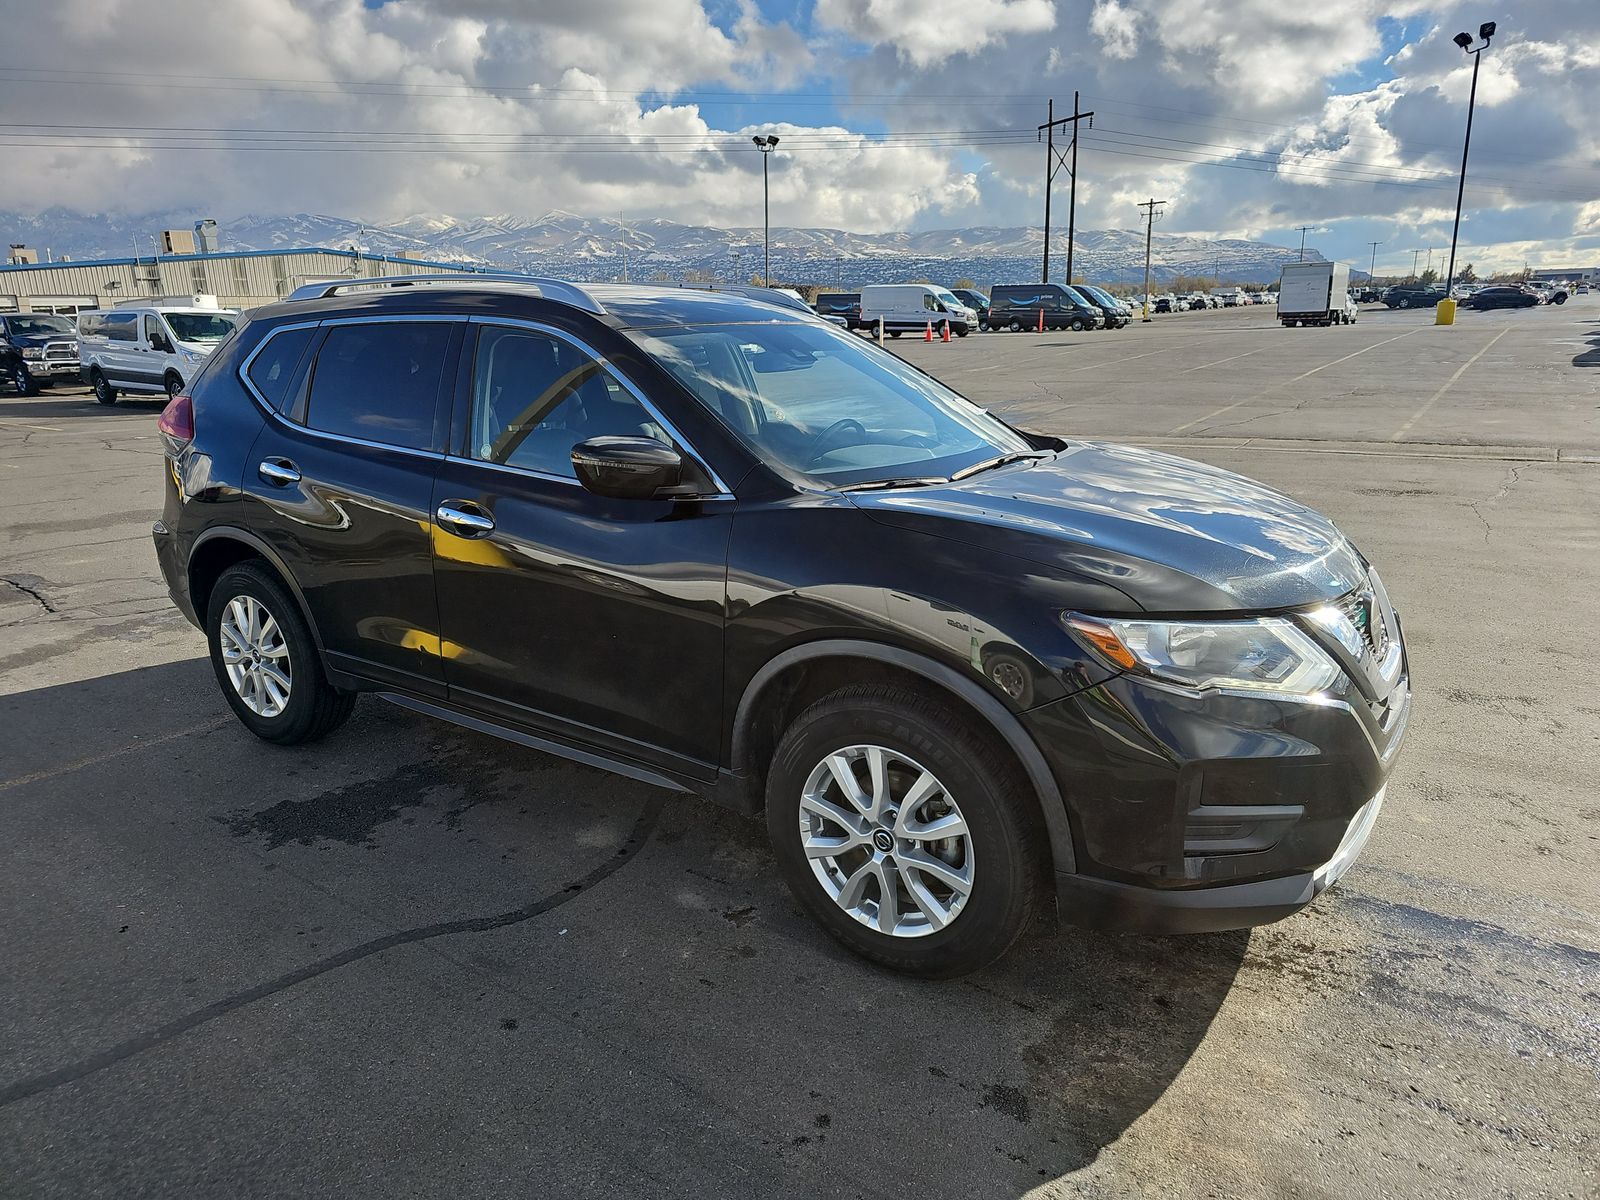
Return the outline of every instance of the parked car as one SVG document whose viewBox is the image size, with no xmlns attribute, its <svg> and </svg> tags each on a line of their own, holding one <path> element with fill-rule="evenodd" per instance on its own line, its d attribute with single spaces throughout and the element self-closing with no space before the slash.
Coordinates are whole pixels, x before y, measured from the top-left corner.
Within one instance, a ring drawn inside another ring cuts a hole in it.
<svg viewBox="0 0 1600 1200">
<path fill-rule="evenodd" d="M 121 393 L 179 395 L 212 351 L 234 331 L 239 314 L 212 306 L 131 304 L 110 309 L 82 311 L 76 316 L 80 355 L 79 376 L 93 388 L 97 400 L 104 405 L 114 405 Z"/>
<path fill-rule="evenodd" d="M 1102 312 L 1106 329 L 1119 329 L 1128 325 L 1132 319 L 1115 297 L 1095 286 L 1083 284 L 1073 284 L 1070 289 Z"/>
<path fill-rule="evenodd" d="M 779 872 L 802 905 L 844 946 L 894 970 L 944 978 L 973 970 L 1002 954 L 1054 897 L 1074 923 L 1148 932 L 1236 929 L 1287 917 L 1341 877 L 1373 830 L 1411 709 L 1403 629 L 1378 574 L 1330 520 L 1262 484 L 1165 454 L 1020 431 L 863 338 L 744 297 L 663 287 L 409 277 L 404 286 L 320 282 L 253 313 L 161 414 L 163 509 L 152 536 L 175 605 L 204 632 L 219 689 L 241 723 L 260 739 L 288 746 L 324 737 L 347 719 L 360 692 L 375 692 L 411 710 L 764 817 Z"/>
<path fill-rule="evenodd" d="M 813 309 L 819 315 L 826 317 L 843 317 L 847 328 L 856 329 L 862 326 L 861 315 L 861 297 L 859 293 L 818 293 Z"/>
<path fill-rule="evenodd" d="M 11 313 L 0 316 L 0 374 L 21 395 L 35 395 L 39 389 L 64 379 L 76 379 L 79 367 L 79 347 L 74 322 L 69 318 L 49 313 Z"/>
<path fill-rule="evenodd" d="M 989 298 L 981 292 L 974 289 L 954 288 L 952 292 L 960 301 L 977 314 L 979 330 L 987 330 L 989 326 L 988 318 L 990 307 Z"/>
<path fill-rule="evenodd" d="M 1177 301 L 1175 297 L 1168 295 L 1163 295 L 1155 298 L 1152 309 L 1153 313 L 1169 313 L 1177 311 L 1176 307 Z"/>
<path fill-rule="evenodd" d="M 1391 309 L 1407 309 L 1417 307 L 1432 307 L 1444 298 L 1443 288 L 1439 287 L 1416 285 L 1395 285 L 1385 291 L 1382 298 L 1384 304 Z"/>
<path fill-rule="evenodd" d="M 1105 319 L 1104 311 L 1064 285 L 1063 284 L 998 285 L 991 288 L 990 324 L 994 328 L 1015 331 L 1038 329 L 1041 319 L 1045 330 L 1069 329 L 1079 332 L 1103 327 Z"/>
<path fill-rule="evenodd" d="M 977 313 L 964 305 L 945 288 L 927 284 L 876 284 L 863 287 L 861 293 L 861 321 L 875 330 L 881 317 L 885 331 L 892 337 L 899 337 L 903 332 L 924 333 L 930 328 L 938 336 L 947 328 L 954 335 L 964 337 L 978 326 Z"/>
<path fill-rule="evenodd" d="M 1539 303 L 1538 297 L 1531 291 L 1515 285 L 1505 285 L 1481 288 L 1470 297 L 1461 303 L 1461 307 L 1476 310 L 1485 310 L 1499 308 L 1533 307 Z"/>
</svg>

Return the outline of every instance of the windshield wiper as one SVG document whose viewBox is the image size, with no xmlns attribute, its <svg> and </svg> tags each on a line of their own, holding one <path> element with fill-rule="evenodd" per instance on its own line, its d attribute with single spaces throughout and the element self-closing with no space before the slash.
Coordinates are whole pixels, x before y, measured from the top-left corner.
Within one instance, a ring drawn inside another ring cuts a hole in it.
<svg viewBox="0 0 1600 1200">
<path fill-rule="evenodd" d="M 959 470 L 951 476 L 951 482 L 961 480 L 987 470 L 1020 461 L 1035 460 L 1052 457 L 1055 452 L 1049 451 L 1028 451 L 1004 454 Z"/>
<path fill-rule="evenodd" d="M 875 480 L 840 486 L 834 490 L 847 492 L 907 487 L 930 486 L 947 484 L 950 480 L 944 477 L 898 477 Z"/>
</svg>

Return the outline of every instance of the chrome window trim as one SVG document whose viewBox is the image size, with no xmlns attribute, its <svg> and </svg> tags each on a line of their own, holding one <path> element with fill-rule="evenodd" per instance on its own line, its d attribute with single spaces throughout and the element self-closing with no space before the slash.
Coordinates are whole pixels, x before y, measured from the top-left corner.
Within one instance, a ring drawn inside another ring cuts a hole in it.
<svg viewBox="0 0 1600 1200">
<path fill-rule="evenodd" d="M 537 321 L 499 316 L 476 315 L 465 318 L 470 324 L 482 327 L 501 327 L 528 330 L 556 338 L 574 347 L 603 367 L 623 386 L 655 420 L 667 434 L 707 475 L 716 491 L 712 494 L 696 497 L 696 500 L 731 500 L 735 498 L 731 490 L 705 458 L 675 426 L 613 362 L 580 338 L 565 331 Z M 578 480 L 556 475 L 552 473 L 487 462 L 474 458 L 462 458 L 446 455 L 453 460 L 521 472 L 541 478 L 554 478 L 582 486 Z"/>
<path fill-rule="evenodd" d="M 291 419 L 271 405 L 249 377 L 249 370 L 256 358 L 275 337 L 292 330 L 326 328 L 348 325 L 383 323 L 417 323 L 466 324 L 467 316 L 454 314 L 394 314 L 381 316 L 333 317 L 315 320 L 285 323 L 274 327 L 239 364 L 235 375 L 257 405 L 269 419 L 276 420 L 295 430 L 324 440 L 357 445 L 440 461 L 447 457 L 440 452 L 387 443 L 324 431 Z"/>
</svg>

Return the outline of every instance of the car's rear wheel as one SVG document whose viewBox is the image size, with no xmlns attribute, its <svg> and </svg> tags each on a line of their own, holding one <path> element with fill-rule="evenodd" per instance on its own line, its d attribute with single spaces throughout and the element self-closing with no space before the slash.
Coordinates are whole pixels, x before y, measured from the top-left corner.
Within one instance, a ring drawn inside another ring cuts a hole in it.
<svg viewBox="0 0 1600 1200">
<path fill-rule="evenodd" d="M 1398 300 L 1398 308 L 1407 309 L 1411 307 L 1411 300 L 1407 297 L 1403 297 Z"/>
<path fill-rule="evenodd" d="M 782 874 L 797 898 L 830 934 L 856 953 L 891 969 L 926 977 L 947 978 L 972 972 L 1003 954 L 1026 928 L 1043 891 L 1046 840 L 1040 815 L 1026 780 L 986 731 L 937 700 L 891 686 L 865 685 L 841 689 L 809 706 L 784 733 L 769 769 L 766 799 L 768 829 Z"/>
<path fill-rule="evenodd" d="M 116 404 L 118 397 L 118 391 L 111 385 L 97 366 L 91 370 L 90 380 L 96 400 L 103 405 L 110 406 Z"/>
<path fill-rule="evenodd" d="M 1012 319 L 1007 326 L 1008 330 L 1013 333 L 1021 331 L 1023 327 L 1020 321 L 1016 319 Z"/>
<path fill-rule="evenodd" d="M 226 699 L 242 723 L 261 739 L 287 745 L 319 740 L 345 722 L 353 708 L 356 694 L 334 688 L 326 679 L 314 641 L 294 599 L 268 568 L 248 561 L 227 569 L 213 587 L 207 608 L 206 628 L 212 665 Z"/>
</svg>

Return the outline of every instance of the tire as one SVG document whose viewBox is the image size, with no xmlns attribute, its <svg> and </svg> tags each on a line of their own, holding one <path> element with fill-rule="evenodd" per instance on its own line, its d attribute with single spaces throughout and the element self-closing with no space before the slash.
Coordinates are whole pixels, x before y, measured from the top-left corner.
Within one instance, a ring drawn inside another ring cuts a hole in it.
<svg viewBox="0 0 1600 1200">
<path fill-rule="evenodd" d="M 896 339 L 901 336 L 901 331 L 897 330 L 888 330 L 888 336 Z"/>
<path fill-rule="evenodd" d="M 1084 322 L 1080 319 L 1074 319 L 1071 323 L 1070 327 L 1072 332 L 1079 333 L 1084 331 L 1085 327 Z"/>
<path fill-rule="evenodd" d="M 183 380 L 174 372 L 168 372 L 163 381 L 165 392 L 169 399 L 177 396 L 182 392 L 184 385 Z"/>
<path fill-rule="evenodd" d="M 259 738 L 282 746 L 319 741 L 345 722 L 353 708 L 357 694 L 337 689 L 327 682 L 315 642 L 295 600 L 272 571 L 258 562 L 244 562 L 226 570 L 211 589 L 205 626 L 212 665 L 222 692 L 241 723 Z M 253 627 L 261 632 L 249 641 L 230 636 L 230 647 L 249 645 L 256 659 L 277 668 L 277 679 L 287 678 L 287 694 L 282 696 L 283 684 L 270 684 L 271 676 L 244 666 L 244 678 L 236 685 L 223 651 L 224 617 L 249 636 Z M 252 606 L 266 619 L 242 620 Z"/>
<path fill-rule="evenodd" d="M 91 370 L 90 380 L 97 402 L 106 406 L 111 406 L 117 403 L 118 395 L 117 390 L 111 386 L 98 367 Z"/>
<path fill-rule="evenodd" d="M 24 363 L 18 362 L 12 369 L 10 376 L 10 381 L 18 394 L 25 396 L 33 396 L 38 394 L 38 385 Z"/>
<path fill-rule="evenodd" d="M 964 338 L 968 336 L 970 329 L 966 327 L 956 330 L 956 336 L 960 338 Z"/>
<path fill-rule="evenodd" d="M 1020 321 L 1016 319 L 1012 319 L 1007 326 L 1008 331 L 1015 333 L 1021 332 L 1023 327 Z"/>
<path fill-rule="evenodd" d="M 892 970 L 929 978 L 950 978 L 973 972 L 1004 954 L 1028 926 L 1045 893 L 1047 838 L 1031 787 L 988 730 L 941 701 L 894 686 L 868 685 L 843 688 L 809 706 L 791 725 L 779 743 L 767 775 L 766 810 L 768 829 L 781 873 L 798 900 L 832 936 L 859 955 Z M 873 777 L 867 761 L 880 754 L 889 765 L 882 775 L 892 799 L 901 800 L 923 771 L 933 776 L 936 788 L 911 817 L 918 826 L 955 815 L 965 832 L 938 843 L 939 857 L 926 849 L 933 841 L 897 837 L 892 817 L 878 825 L 850 807 L 828 760 L 853 750 L 859 752 L 847 769 L 858 782 Z M 838 839 L 843 848 L 837 856 L 809 858 L 805 837 Z M 852 831 L 821 816 L 809 796 L 832 803 L 834 813 L 859 821 Z M 908 850 L 945 873 L 925 873 L 902 856 L 903 867 L 887 865 Z M 898 893 L 893 917 L 882 914 L 883 877 Z M 963 897 L 942 879 L 964 877 L 972 884 Z M 859 875 L 855 912 L 834 894 L 847 894 Z M 860 836 L 865 833 L 887 838 L 888 852 Z M 926 901 L 915 899 L 907 880 L 919 882 Z M 813 824 L 809 836 L 802 828 L 802 818 Z M 928 912 L 949 918 L 937 924 Z"/>
<path fill-rule="evenodd" d="M 1558 305 L 1563 305 L 1566 301 L 1567 297 L 1563 292 L 1562 294 L 1558 294 L 1552 299 L 1551 303 Z"/>
<path fill-rule="evenodd" d="M 1397 306 L 1402 309 L 1409 309 L 1411 306 L 1411 300 L 1407 297 L 1402 297 L 1397 301 Z"/>
</svg>

